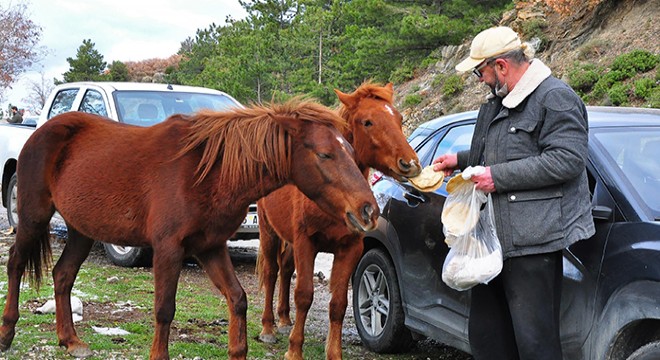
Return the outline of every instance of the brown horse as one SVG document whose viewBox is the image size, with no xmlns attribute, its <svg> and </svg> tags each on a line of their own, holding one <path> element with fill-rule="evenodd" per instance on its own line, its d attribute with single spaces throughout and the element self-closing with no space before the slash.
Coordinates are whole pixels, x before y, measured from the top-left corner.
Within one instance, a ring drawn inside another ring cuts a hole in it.
<svg viewBox="0 0 660 360">
<path fill-rule="evenodd" d="M 189 117 L 176 115 L 161 124 L 146 128 L 123 125 L 89 114 L 73 112 L 60 115 L 49 121 L 31 136 L 20 155 L 18 174 L 18 208 L 20 221 L 7 265 L 8 290 L 0 336 L 0 349 L 9 349 L 15 333 L 21 277 L 27 266 L 33 282 L 40 285 L 42 265 L 50 266 L 51 252 L 48 236 L 48 222 L 57 209 L 70 229 L 67 243 L 53 271 L 58 342 L 74 357 L 91 356 L 91 350 L 77 335 L 72 322 L 70 294 L 77 274 L 95 240 L 126 246 L 151 246 L 153 250 L 153 270 L 155 282 L 155 331 L 150 359 L 169 359 L 168 342 L 170 325 L 174 316 L 177 284 L 184 258 L 194 256 L 227 300 L 230 314 L 228 351 L 230 359 L 245 359 L 247 354 L 246 295 L 235 275 L 226 244 L 245 216 L 249 204 L 288 183 L 293 184 L 323 209 L 344 219 L 346 225 L 357 232 L 372 229 L 378 216 L 378 208 L 369 187 L 353 160 L 353 150 L 337 129 L 344 121 L 331 110 L 309 101 L 295 100 L 290 102 L 221 112 L 202 112 Z"/>
<path fill-rule="evenodd" d="M 292 186 L 286 186 L 257 201 L 260 226 L 260 249 L 258 257 L 258 268 L 261 287 L 265 287 L 265 304 L 262 320 L 263 329 L 260 338 L 263 342 L 275 343 L 275 328 L 273 310 L 273 295 L 279 267 L 280 288 L 278 311 L 280 333 L 288 330 L 291 325 L 289 301 L 289 290 L 295 262 L 297 277 L 294 298 L 296 306 L 296 321 L 289 338 L 289 348 L 285 357 L 289 359 L 302 359 L 305 320 L 313 299 L 313 277 L 314 261 L 318 252 L 329 252 L 334 254 L 330 286 L 332 296 L 329 306 L 330 326 L 326 343 L 326 355 L 328 359 L 341 359 L 341 330 L 347 305 L 347 295 L 349 280 L 363 251 L 363 235 L 350 228 L 334 214 L 325 211 L 307 199 L 302 193 Z M 392 104 L 393 93 L 392 84 L 380 86 L 366 82 L 350 95 L 335 90 L 341 102 L 339 113 L 349 125 L 342 133 L 355 148 L 355 160 L 366 179 L 371 167 L 397 178 L 416 176 L 421 170 L 417 156 L 407 142 L 402 130 L 402 117 Z M 290 245 L 285 247 L 283 241 Z"/>
</svg>

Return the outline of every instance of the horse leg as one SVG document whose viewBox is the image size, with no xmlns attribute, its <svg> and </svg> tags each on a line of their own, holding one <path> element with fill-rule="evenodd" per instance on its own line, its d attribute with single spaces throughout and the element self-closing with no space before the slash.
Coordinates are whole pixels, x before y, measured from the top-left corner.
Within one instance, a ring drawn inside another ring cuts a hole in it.
<svg viewBox="0 0 660 360">
<path fill-rule="evenodd" d="M 0 351 L 5 351 L 11 346 L 15 333 L 15 326 L 19 318 L 18 304 L 19 300 L 21 280 L 26 268 L 29 259 L 40 256 L 39 252 L 42 247 L 47 245 L 39 242 L 49 242 L 48 224 L 54 211 L 51 211 L 49 215 L 46 211 L 42 217 L 43 221 L 37 221 L 29 222 L 28 217 L 24 215 L 20 215 L 21 221 L 19 222 L 14 245 L 10 247 L 7 267 L 8 287 L 6 297 L 6 301 L 3 316 L 3 322 L 0 328 Z M 41 271 L 41 266 L 34 271 Z"/>
<path fill-rule="evenodd" d="M 229 310 L 229 340 L 228 347 L 229 359 L 235 360 L 247 358 L 247 326 L 246 322 L 247 304 L 247 296 L 236 276 L 225 241 L 219 248 L 212 251 L 207 251 L 203 254 L 197 256 L 197 258 L 213 283 L 223 294 L 226 298 Z"/>
<path fill-rule="evenodd" d="M 299 360 L 303 359 L 303 354 L 302 349 L 304 341 L 304 328 L 308 312 L 311 306 L 313 299 L 313 280 L 314 260 L 317 254 L 317 250 L 307 238 L 298 237 L 296 239 L 297 243 L 294 249 L 294 258 L 297 277 L 294 293 L 294 298 L 296 309 L 295 322 L 289 337 L 289 345 L 288 350 L 285 355 L 285 359 L 290 360 Z"/>
<path fill-rule="evenodd" d="M 169 359 L 168 344 L 171 323 L 174 317 L 176 304 L 175 304 L 178 281 L 183 264 L 184 254 L 182 247 L 169 246 L 165 249 L 165 240 L 161 239 L 162 243 L 160 247 L 154 247 L 153 252 L 154 296 L 155 331 L 150 352 L 150 360 L 162 360 Z"/>
<path fill-rule="evenodd" d="M 278 323 L 278 332 L 289 334 L 291 330 L 292 324 L 290 316 L 290 296 L 291 280 L 295 270 L 293 254 L 293 244 L 287 244 L 280 252 L 278 256 L 278 261 L 280 268 L 279 277 L 280 283 L 279 287 L 278 304 L 277 312 L 279 320 Z"/>
<path fill-rule="evenodd" d="M 325 348 L 326 354 L 326 359 L 331 360 L 342 359 L 342 328 L 347 306 L 347 295 L 349 282 L 350 278 L 358 263 L 363 251 L 363 242 L 361 236 L 350 235 L 355 238 L 341 243 L 349 244 L 335 251 L 331 275 L 330 284 L 331 298 L 329 306 L 329 320 L 330 324 Z"/>
<path fill-rule="evenodd" d="M 68 228 L 68 238 L 61 256 L 57 263 L 53 269 L 54 291 L 56 304 L 56 327 L 60 346 L 66 347 L 67 353 L 77 358 L 83 358 L 91 356 L 92 352 L 87 344 L 80 340 L 76 333 L 73 322 L 71 304 L 71 292 L 80 267 L 88 255 L 94 242 L 95 241 L 81 234 L 77 231 L 67 224 Z"/>
<path fill-rule="evenodd" d="M 260 285 L 264 288 L 265 293 L 264 308 L 262 314 L 262 330 L 259 336 L 259 340 L 263 342 L 272 344 L 276 342 L 274 317 L 273 310 L 273 298 L 275 286 L 277 280 L 278 266 L 277 261 L 280 245 L 280 240 L 278 236 L 269 224 L 266 218 L 262 215 L 260 223 L 260 247 L 257 262 L 257 268 Z"/>
</svg>

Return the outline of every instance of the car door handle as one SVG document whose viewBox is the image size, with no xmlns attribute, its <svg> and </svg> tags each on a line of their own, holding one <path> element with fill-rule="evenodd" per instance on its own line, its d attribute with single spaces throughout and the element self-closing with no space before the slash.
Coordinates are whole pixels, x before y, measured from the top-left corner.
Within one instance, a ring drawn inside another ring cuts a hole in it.
<svg viewBox="0 0 660 360">
<path fill-rule="evenodd" d="M 420 193 L 415 190 L 412 190 L 415 192 L 408 191 L 406 190 L 403 195 L 405 199 L 407 199 L 410 204 L 415 206 L 419 204 L 420 203 L 425 203 L 426 199 L 424 195 Z"/>
</svg>

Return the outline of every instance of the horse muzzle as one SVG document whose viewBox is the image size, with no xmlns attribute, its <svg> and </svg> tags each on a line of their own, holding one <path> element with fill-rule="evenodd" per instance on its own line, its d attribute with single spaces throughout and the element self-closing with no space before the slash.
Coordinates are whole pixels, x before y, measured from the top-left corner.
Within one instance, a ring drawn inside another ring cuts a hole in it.
<svg viewBox="0 0 660 360">
<path fill-rule="evenodd" d="M 414 177 L 420 174 L 422 170 L 422 167 L 417 159 L 414 159 L 407 162 L 400 158 L 397 163 L 397 169 L 393 169 L 391 170 L 394 175 L 393 177 L 400 181 L 404 181 L 409 178 Z"/>
<path fill-rule="evenodd" d="M 361 207 L 359 216 L 351 212 L 346 212 L 347 224 L 353 231 L 358 232 L 366 232 L 372 230 L 376 227 L 377 219 L 379 215 L 379 210 L 375 208 L 370 203 L 366 203 Z"/>
</svg>

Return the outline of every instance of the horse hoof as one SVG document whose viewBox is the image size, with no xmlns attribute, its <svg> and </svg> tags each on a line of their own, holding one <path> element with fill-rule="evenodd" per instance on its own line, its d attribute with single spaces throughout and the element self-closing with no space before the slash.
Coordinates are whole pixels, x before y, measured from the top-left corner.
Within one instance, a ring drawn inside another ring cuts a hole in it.
<svg viewBox="0 0 660 360">
<path fill-rule="evenodd" d="M 67 350 L 68 354 L 76 358 L 86 358 L 92 356 L 93 354 L 89 347 L 85 346 L 77 346 L 75 347 Z"/>
<path fill-rule="evenodd" d="M 287 325 L 285 326 L 279 326 L 277 330 L 280 334 L 284 334 L 286 335 L 290 334 L 292 327 L 291 325 Z"/>
<path fill-rule="evenodd" d="M 259 340 L 264 343 L 271 344 L 275 344 L 277 341 L 275 335 L 271 334 L 260 334 L 259 336 Z"/>
<path fill-rule="evenodd" d="M 4 334 L 0 334 L 0 351 L 4 352 L 5 351 L 9 349 L 12 343 L 14 336 L 15 332 L 13 330 Z"/>
</svg>

